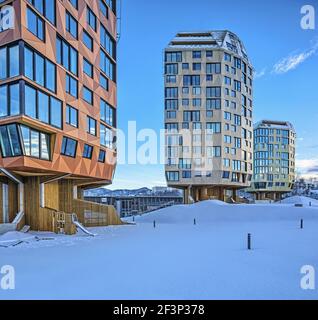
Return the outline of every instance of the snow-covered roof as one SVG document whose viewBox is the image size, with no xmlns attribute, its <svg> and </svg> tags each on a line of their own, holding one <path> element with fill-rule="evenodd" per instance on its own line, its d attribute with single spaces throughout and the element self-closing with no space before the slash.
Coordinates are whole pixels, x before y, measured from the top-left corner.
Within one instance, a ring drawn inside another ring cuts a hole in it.
<svg viewBox="0 0 318 320">
<path fill-rule="evenodd" d="M 261 127 L 265 127 L 275 129 L 291 130 L 295 132 L 295 129 L 291 122 L 286 121 L 268 120 L 263 120 L 255 124 L 254 129 L 255 127 L 255 130 L 259 129 Z"/>
<path fill-rule="evenodd" d="M 246 50 L 244 45 L 237 35 L 230 31 L 226 30 L 219 31 L 207 31 L 183 32 L 179 32 L 168 45 L 168 49 L 173 49 L 202 48 L 218 48 L 228 50 L 233 52 L 244 59 L 249 61 Z"/>
</svg>

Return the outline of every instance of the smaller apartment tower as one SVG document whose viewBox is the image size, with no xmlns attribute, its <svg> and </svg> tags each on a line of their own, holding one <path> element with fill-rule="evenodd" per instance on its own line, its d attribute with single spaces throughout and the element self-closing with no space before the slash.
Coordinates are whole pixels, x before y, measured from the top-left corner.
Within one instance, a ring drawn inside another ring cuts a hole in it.
<svg viewBox="0 0 318 320">
<path fill-rule="evenodd" d="M 290 192 L 293 188 L 295 181 L 295 145 L 296 135 L 294 127 L 291 123 L 284 121 L 271 121 L 263 120 L 255 125 L 254 132 L 254 172 L 252 186 L 250 191 L 255 194 L 257 200 L 264 200 L 268 199 L 275 200 L 279 200 L 284 193 Z"/>
<path fill-rule="evenodd" d="M 233 32 L 225 31 L 191 32 L 178 33 L 165 50 L 165 118 L 166 140 L 166 175 L 168 186 L 183 189 L 185 193 L 185 202 L 212 199 L 225 200 L 226 194 L 235 198 L 236 190 L 250 186 L 252 175 L 252 151 L 253 69 L 243 44 Z"/>
</svg>

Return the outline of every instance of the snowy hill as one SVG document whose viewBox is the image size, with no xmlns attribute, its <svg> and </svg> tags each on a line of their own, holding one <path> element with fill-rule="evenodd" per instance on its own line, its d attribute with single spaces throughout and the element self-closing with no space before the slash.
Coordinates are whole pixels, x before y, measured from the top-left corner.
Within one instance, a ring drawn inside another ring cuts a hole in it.
<svg viewBox="0 0 318 320">
<path fill-rule="evenodd" d="M 215 201 L 208 201 L 188 206 L 171 207 L 136 218 L 136 225 L 91 229 L 99 235 L 94 239 L 81 234 L 71 237 L 34 233 L 40 238 L 54 237 L 54 240 L 31 240 L 12 248 L 0 248 L 0 266 L 5 264 L 15 266 L 17 289 L 13 291 L 0 291 L 0 299 L 192 299 L 318 299 L 317 290 L 307 291 L 300 289 L 301 267 L 308 264 L 318 268 L 318 256 L 314 246 L 318 241 L 318 207 L 297 207 L 293 203 L 265 205 L 230 205 Z M 247 250 L 247 233 L 252 233 L 252 251 Z M 300 229 L 300 219 L 304 219 L 304 229 Z M 152 224 L 156 220 L 156 229 Z M 300 199 L 293 199 L 298 203 Z"/>
</svg>

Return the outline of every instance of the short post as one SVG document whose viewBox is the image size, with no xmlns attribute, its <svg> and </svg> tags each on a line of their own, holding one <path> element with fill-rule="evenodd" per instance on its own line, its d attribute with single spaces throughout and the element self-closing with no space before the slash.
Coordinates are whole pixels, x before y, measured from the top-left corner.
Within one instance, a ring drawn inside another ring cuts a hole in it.
<svg viewBox="0 0 318 320">
<path fill-rule="evenodd" d="M 311 207 L 312 206 L 312 202 L 309 202 L 309 206 Z"/>
<path fill-rule="evenodd" d="M 135 222 L 135 216 L 133 216 L 133 222 Z"/>
<path fill-rule="evenodd" d="M 154 221 L 153 224 L 154 228 L 156 228 L 156 221 Z"/>
<path fill-rule="evenodd" d="M 248 247 L 248 250 L 251 250 L 251 235 L 249 232 L 248 237 L 248 245 L 247 243 Z"/>
<path fill-rule="evenodd" d="M 302 218 L 300 224 L 300 229 L 303 229 L 304 227 L 304 222 Z"/>
<path fill-rule="evenodd" d="M 196 225 L 196 219 L 194 219 L 194 225 Z"/>
</svg>

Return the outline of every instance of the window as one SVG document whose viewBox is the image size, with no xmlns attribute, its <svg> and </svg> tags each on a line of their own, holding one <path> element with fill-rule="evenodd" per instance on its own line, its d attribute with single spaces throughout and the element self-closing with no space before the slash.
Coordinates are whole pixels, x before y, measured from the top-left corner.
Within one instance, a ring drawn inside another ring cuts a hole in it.
<svg viewBox="0 0 318 320">
<path fill-rule="evenodd" d="M 192 55 L 193 57 L 193 59 L 201 59 L 202 55 L 201 56 L 201 51 L 193 51 Z"/>
<path fill-rule="evenodd" d="M 54 0 L 29 0 L 27 1 L 31 4 L 54 25 L 55 25 L 56 5 L 56 1 Z"/>
<path fill-rule="evenodd" d="M 207 99 L 206 102 L 206 109 L 209 110 L 213 110 L 213 109 L 217 110 L 221 109 L 221 99 Z"/>
<path fill-rule="evenodd" d="M 83 42 L 87 48 L 91 51 L 93 51 L 93 38 L 89 35 L 87 31 L 83 30 Z"/>
<path fill-rule="evenodd" d="M 84 147 L 83 154 L 83 158 L 90 159 L 92 159 L 93 151 L 93 147 L 89 145 L 85 144 Z"/>
<path fill-rule="evenodd" d="M 24 75 L 33 81 L 42 86 L 55 93 L 56 91 L 56 66 L 51 62 L 47 59 L 37 53 L 33 50 L 26 46 L 24 49 L 24 58 L 25 62 L 24 69 Z"/>
<path fill-rule="evenodd" d="M 93 92 L 89 89 L 87 87 L 83 86 L 82 96 L 83 100 L 92 105 L 93 105 Z"/>
<path fill-rule="evenodd" d="M 106 54 L 103 50 L 100 50 L 100 68 L 106 76 L 110 79 L 115 82 L 116 80 L 116 69 L 115 65 Z"/>
<path fill-rule="evenodd" d="M 103 163 L 105 163 L 106 159 L 106 151 L 105 151 L 101 149 L 99 153 L 98 162 Z"/>
<path fill-rule="evenodd" d="M 224 60 L 230 62 L 231 62 L 231 55 L 227 53 L 224 53 Z"/>
<path fill-rule="evenodd" d="M 91 9 L 87 6 L 87 17 L 86 15 L 87 22 L 94 31 L 98 30 L 97 29 L 97 20 L 96 16 Z"/>
<path fill-rule="evenodd" d="M 166 52 L 165 57 L 165 61 L 169 63 L 173 63 L 182 62 L 182 52 Z"/>
<path fill-rule="evenodd" d="M 66 13 L 66 30 L 76 39 L 78 39 L 78 25 L 76 20 L 67 10 Z"/>
<path fill-rule="evenodd" d="M 232 116 L 230 112 L 224 112 L 224 119 L 227 120 L 231 121 L 231 118 Z"/>
<path fill-rule="evenodd" d="M 15 124 L 12 124 L 4 126 L 0 126 L 0 140 L 1 154 L 3 158 L 20 156 L 22 155 L 22 151 L 21 147 L 20 142 L 17 125 Z"/>
<path fill-rule="evenodd" d="M 101 145 L 102 145 L 111 149 L 115 148 L 114 147 L 114 144 L 113 146 L 114 140 L 113 131 L 105 126 L 106 125 L 101 124 L 100 127 L 100 141 Z"/>
<path fill-rule="evenodd" d="M 221 87 L 207 87 L 206 90 L 206 94 L 207 98 L 221 97 Z"/>
<path fill-rule="evenodd" d="M 62 155 L 75 158 L 76 156 L 77 144 L 78 144 L 76 140 L 70 138 L 64 137 L 63 138 L 61 152 Z"/>
<path fill-rule="evenodd" d="M 92 135 L 96 136 L 97 134 L 97 121 L 94 119 L 88 116 L 87 117 L 87 132 Z"/>
<path fill-rule="evenodd" d="M 93 78 L 93 65 L 85 58 L 83 58 L 83 69 L 84 73 L 88 75 L 89 77 Z"/>
<path fill-rule="evenodd" d="M 206 123 L 206 128 L 207 134 L 212 134 L 221 133 L 221 123 L 217 122 L 213 123 Z"/>
<path fill-rule="evenodd" d="M 166 64 L 165 67 L 165 74 L 176 75 L 178 74 L 178 64 Z"/>
<path fill-rule="evenodd" d="M 50 100 L 50 110 L 51 108 L 50 115 L 50 124 L 53 126 L 60 128 L 62 128 L 62 102 L 53 97 L 51 97 Z"/>
<path fill-rule="evenodd" d="M 17 115 L 21 113 L 20 110 L 20 86 L 18 82 L 14 84 L 0 86 L 0 117 L 11 116 Z"/>
<path fill-rule="evenodd" d="M 25 126 L 21 126 L 21 131 L 24 150 L 24 152 L 26 156 L 35 157 L 44 160 L 50 160 L 50 137 L 48 134 L 42 133 L 38 131 Z"/>
<path fill-rule="evenodd" d="M 117 126 L 116 125 L 116 113 L 115 109 L 102 99 L 100 101 L 100 106 L 101 120 L 113 127 Z"/>
<path fill-rule="evenodd" d="M 182 65 L 182 69 L 185 70 L 189 70 L 189 63 L 183 63 Z"/>
<path fill-rule="evenodd" d="M 198 75 L 184 75 L 183 78 L 183 85 L 184 87 L 193 86 L 200 86 L 200 76 Z"/>
<path fill-rule="evenodd" d="M 1 48 L 0 51 L 0 79 L 4 79 L 14 77 L 19 75 L 20 74 L 19 65 L 19 47 L 20 46 L 16 45 L 14 46 Z"/>
<path fill-rule="evenodd" d="M 100 30 L 100 41 L 101 45 L 106 51 L 113 59 L 116 59 L 116 42 L 109 33 L 103 25 L 101 25 Z"/>
<path fill-rule="evenodd" d="M 32 10 L 29 8 L 27 8 L 27 26 L 28 30 L 41 40 L 44 41 L 45 28 L 45 24 L 43 19 Z"/>
<path fill-rule="evenodd" d="M 66 92 L 76 98 L 78 98 L 78 81 L 74 78 L 68 74 L 66 74 Z"/>
<path fill-rule="evenodd" d="M 224 84 L 227 85 L 231 85 L 231 78 L 225 76 L 224 79 Z"/>
<path fill-rule="evenodd" d="M 99 5 L 101 13 L 107 18 L 108 18 L 108 8 L 104 1 L 105 0 L 99 0 Z"/>
<path fill-rule="evenodd" d="M 25 115 L 49 124 L 53 126 L 58 128 L 62 128 L 62 102 L 57 99 L 31 87 L 29 85 L 25 85 Z"/>
<path fill-rule="evenodd" d="M 173 171 L 175 172 L 168 172 L 166 173 L 167 181 L 171 181 L 171 182 L 175 181 L 179 181 L 179 172 L 177 171 Z"/>
<path fill-rule="evenodd" d="M 221 72 L 221 64 L 219 63 L 207 63 L 206 66 L 206 73 L 209 74 L 220 74 Z"/>
<path fill-rule="evenodd" d="M 201 63 L 193 63 L 192 69 L 194 70 L 192 71 L 200 71 L 201 69 Z"/>
<path fill-rule="evenodd" d="M 57 35 L 56 42 L 56 49 L 57 63 L 63 65 L 65 69 L 66 69 L 72 73 L 77 76 L 78 74 L 78 52 L 64 40 L 58 36 Z"/>
<path fill-rule="evenodd" d="M 165 88 L 165 97 L 168 98 L 178 98 L 178 88 L 171 88 L 167 87 L 169 88 Z"/>
<path fill-rule="evenodd" d="M 107 78 L 101 73 L 100 74 L 100 86 L 107 91 L 109 90 L 109 82 Z"/>
<path fill-rule="evenodd" d="M 67 104 L 66 111 L 66 123 L 77 128 L 78 128 L 78 110 L 68 105 Z"/>
<path fill-rule="evenodd" d="M 213 56 L 213 51 L 209 50 L 210 51 L 206 51 L 206 57 L 208 58 L 212 58 Z"/>
<path fill-rule="evenodd" d="M 38 116 L 39 120 L 45 123 L 49 123 L 49 97 L 47 94 L 40 92 L 38 92 L 38 103 L 40 107 L 39 110 Z"/>
<path fill-rule="evenodd" d="M 69 0 L 69 1 L 75 9 L 78 9 L 78 0 Z"/>
</svg>

